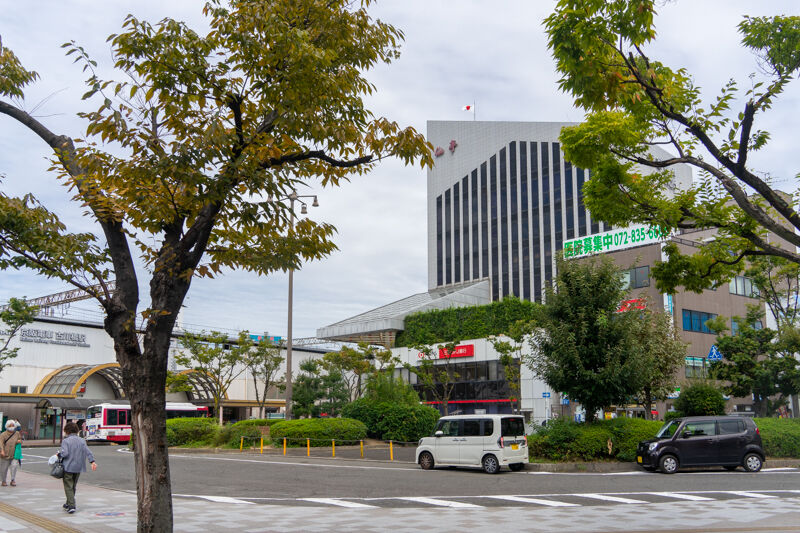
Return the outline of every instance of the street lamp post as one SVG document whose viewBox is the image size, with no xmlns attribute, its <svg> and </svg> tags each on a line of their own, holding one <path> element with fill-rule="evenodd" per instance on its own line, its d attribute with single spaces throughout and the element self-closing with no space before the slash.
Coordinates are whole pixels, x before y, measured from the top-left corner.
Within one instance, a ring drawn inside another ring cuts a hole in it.
<svg viewBox="0 0 800 533">
<path fill-rule="evenodd" d="M 289 421 L 292 417 L 292 339 L 293 301 L 293 275 L 294 269 L 290 268 L 288 282 L 288 308 L 287 331 L 286 354 L 286 367 L 285 410 L 285 419 Z M 293 233 L 295 216 L 294 211 L 294 207 L 295 201 L 299 201 L 302 205 L 301 214 L 307 214 L 307 204 L 299 198 L 313 198 L 312 207 L 318 207 L 317 195 L 299 195 L 294 191 L 287 197 L 290 201 L 290 221 L 289 234 Z"/>
</svg>

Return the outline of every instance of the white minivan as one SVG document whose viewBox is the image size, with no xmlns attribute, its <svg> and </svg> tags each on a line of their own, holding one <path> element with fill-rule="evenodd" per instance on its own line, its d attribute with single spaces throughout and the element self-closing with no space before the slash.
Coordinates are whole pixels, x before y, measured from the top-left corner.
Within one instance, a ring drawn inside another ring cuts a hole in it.
<svg viewBox="0 0 800 533">
<path fill-rule="evenodd" d="M 439 466 L 455 466 L 482 467 L 485 472 L 492 474 L 497 473 L 504 464 L 514 471 L 522 470 L 529 461 L 527 440 L 523 416 L 514 415 L 459 415 L 457 416 L 446 416 L 439 419 L 432 436 L 420 439 L 416 452 L 416 461 L 422 468 L 427 470 Z"/>
</svg>

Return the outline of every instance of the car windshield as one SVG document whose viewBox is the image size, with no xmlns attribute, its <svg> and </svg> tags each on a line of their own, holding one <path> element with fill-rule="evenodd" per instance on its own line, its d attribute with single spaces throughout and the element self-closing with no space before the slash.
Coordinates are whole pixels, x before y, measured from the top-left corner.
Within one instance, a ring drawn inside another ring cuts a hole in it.
<svg viewBox="0 0 800 533">
<path fill-rule="evenodd" d="M 656 438 L 669 438 L 673 436 L 677 430 L 680 424 L 680 420 L 672 420 L 661 428 L 656 435 Z"/>
</svg>

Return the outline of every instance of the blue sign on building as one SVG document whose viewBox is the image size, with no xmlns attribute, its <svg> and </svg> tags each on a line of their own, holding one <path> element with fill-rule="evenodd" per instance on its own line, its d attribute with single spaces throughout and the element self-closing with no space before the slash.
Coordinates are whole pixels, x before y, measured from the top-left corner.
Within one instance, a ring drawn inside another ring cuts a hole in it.
<svg viewBox="0 0 800 533">
<path fill-rule="evenodd" d="M 551 393 L 549 392 L 543 392 L 542 395 L 543 398 L 549 398 L 551 397 Z"/>
<path fill-rule="evenodd" d="M 709 361 L 720 361 L 724 358 L 723 357 L 716 345 L 712 345 L 712 346 L 707 357 L 708 362 Z"/>
</svg>

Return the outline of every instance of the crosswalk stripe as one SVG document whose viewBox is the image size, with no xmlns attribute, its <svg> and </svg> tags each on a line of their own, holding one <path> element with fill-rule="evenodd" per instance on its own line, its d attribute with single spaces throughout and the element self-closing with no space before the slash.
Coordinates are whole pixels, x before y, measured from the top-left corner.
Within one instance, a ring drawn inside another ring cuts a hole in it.
<svg viewBox="0 0 800 533">
<path fill-rule="evenodd" d="M 557 501 L 523 497 L 508 495 L 510 496 L 489 496 L 490 498 L 503 500 L 524 503 L 528 503 L 553 507 L 559 507 L 580 506 L 577 504 L 569 503 Z"/>
<path fill-rule="evenodd" d="M 646 501 L 607 495 L 591 493 L 582 493 L 580 494 L 572 494 L 569 496 L 574 496 L 590 498 L 595 499 L 620 503 L 632 504 L 643 503 L 648 503 Z"/>
<path fill-rule="evenodd" d="M 753 498 L 775 498 L 775 496 L 765 494 L 743 491 L 726 491 L 727 494 L 734 494 L 746 497 Z"/>
<path fill-rule="evenodd" d="M 482 506 L 478 505 L 460 502 L 430 498 L 422 497 L 399 497 L 398 499 L 437 506 L 456 508 L 482 508 Z"/>
<path fill-rule="evenodd" d="M 688 494 L 671 492 L 649 492 L 648 494 L 673 498 L 685 500 L 696 501 L 710 501 L 714 499 L 712 498 Z"/>
<path fill-rule="evenodd" d="M 320 503 L 337 506 L 349 508 L 378 508 L 376 506 L 343 500 L 331 498 L 301 498 L 300 501 L 306 501 L 316 503 Z"/>
</svg>

